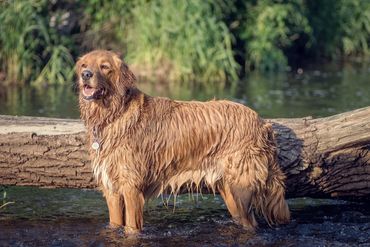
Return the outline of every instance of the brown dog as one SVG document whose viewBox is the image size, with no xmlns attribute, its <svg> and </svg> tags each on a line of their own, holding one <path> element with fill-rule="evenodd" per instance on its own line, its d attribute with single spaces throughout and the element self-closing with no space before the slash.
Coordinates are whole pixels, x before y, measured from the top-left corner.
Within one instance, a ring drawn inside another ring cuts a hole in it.
<svg viewBox="0 0 370 247">
<path fill-rule="evenodd" d="M 290 215 L 284 196 L 284 176 L 276 161 L 276 149 L 271 126 L 263 121 L 254 111 L 242 105 L 228 101 L 192 102 L 175 101 L 165 98 L 151 97 L 138 90 L 135 85 L 135 77 L 124 62 L 114 52 L 99 50 L 88 53 L 80 58 L 77 64 L 77 72 L 80 90 L 79 99 L 81 114 L 88 131 L 94 175 L 106 198 L 109 210 L 110 221 L 111 225 L 124 225 L 127 232 L 137 232 L 143 228 L 143 209 L 145 200 L 152 196 L 157 196 L 169 190 L 176 195 L 183 186 L 205 186 L 220 193 L 230 213 L 235 220 L 250 230 L 254 230 L 257 224 L 254 217 L 254 211 L 263 215 L 269 224 L 288 223 Z"/>
</svg>

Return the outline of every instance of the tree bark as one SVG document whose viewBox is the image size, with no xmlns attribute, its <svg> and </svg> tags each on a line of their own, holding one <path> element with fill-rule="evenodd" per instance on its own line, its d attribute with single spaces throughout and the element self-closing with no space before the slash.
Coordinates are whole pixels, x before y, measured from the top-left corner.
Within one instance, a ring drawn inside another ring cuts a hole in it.
<svg viewBox="0 0 370 247">
<path fill-rule="evenodd" d="M 370 190 L 370 107 L 364 108 L 325 118 L 313 119 L 309 117 L 297 119 L 273 119 L 269 120 L 273 125 L 278 146 L 278 153 L 280 164 L 287 177 L 286 184 L 288 198 L 305 196 L 327 198 L 352 198 L 364 200 L 369 200 Z M 0 116 L 0 185 L 28 185 L 46 187 L 94 188 L 95 184 L 92 175 L 89 158 L 85 141 L 85 130 L 83 124 L 80 120 L 75 120 L 29 117 Z"/>
</svg>

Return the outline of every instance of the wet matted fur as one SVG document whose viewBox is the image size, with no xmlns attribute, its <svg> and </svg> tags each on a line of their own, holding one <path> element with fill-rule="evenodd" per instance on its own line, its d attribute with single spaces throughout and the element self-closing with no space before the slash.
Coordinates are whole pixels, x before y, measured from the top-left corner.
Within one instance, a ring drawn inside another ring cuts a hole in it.
<svg viewBox="0 0 370 247">
<path fill-rule="evenodd" d="M 168 191 L 177 194 L 181 188 L 205 186 L 220 193 L 230 213 L 235 220 L 250 230 L 254 230 L 257 224 L 253 212 L 261 213 L 270 225 L 288 222 L 290 217 L 289 209 L 284 198 L 284 176 L 277 163 L 276 148 L 271 125 L 265 122 L 251 109 L 243 105 L 225 100 L 204 102 L 192 101 L 188 102 L 171 100 L 167 98 L 151 97 L 141 92 L 135 85 L 135 77 L 124 62 L 114 52 L 98 50 L 89 53 L 80 58 L 76 67 L 80 91 L 79 100 L 81 114 L 88 131 L 89 146 L 94 143 L 95 147 L 90 149 L 94 175 L 106 198 L 112 225 L 124 225 L 127 232 L 136 232 L 143 228 L 143 207 L 146 199 Z"/>
</svg>

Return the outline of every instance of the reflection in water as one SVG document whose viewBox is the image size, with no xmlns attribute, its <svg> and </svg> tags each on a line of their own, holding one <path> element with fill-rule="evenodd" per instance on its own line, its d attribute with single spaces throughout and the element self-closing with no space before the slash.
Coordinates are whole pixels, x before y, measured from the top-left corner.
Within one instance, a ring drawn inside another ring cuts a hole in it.
<svg viewBox="0 0 370 247">
<path fill-rule="evenodd" d="M 88 190 L 62 189 L 41 189 L 30 187 L 7 187 L 10 202 L 15 200 L 14 204 L 0 211 L 0 246 L 109 246 L 113 245 L 134 246 L 243 246 L 341 246 L 345 243 L 349 246 L 369 243 L 370 229 L 370 205 L 363 203 L 357 203 L 334 200 L 323 200 L 304 198 L 289 200 L 293 221 L 288 225 L 270 229 L 264 222 L 260 220 L 260 228 L 255 235 L 248 234 L 239 226 L 233 223 L 221 198 L 213 195 L 199 195 L 199 199 L 193 198 L 186 194 L 179 196 L 176 202 L 176 210 L 173 212 L 173 206 L 165 207 L 161 199 L 156 199 L 149 202 L 145 210 L 145 225 L 144 232 L 137 237 L 130 237 L 125 235 L 123 229 L 111 229 L 107 227 L 108 215 L 105 203 L 99 192 Z"/>
<path fill-rule="evenodd" d="M 2 88 L 0 91 L 0 114 L 7 115 L 15 115 L 55 117 L 68 118 L 79 118 L 79 112 L 77 98 L 72 85 L 68 86 L 59 86 L 43 88 L 43 87 L 38 88 L 26 87 L 12 87 Z"/>
<path fill-rule="evenodd" d="M 246 78 L 233 87 L 224 89 L 200 88 L 181 88 L 169 85 L 147 84 L 139 84 L 140 88 L 151 95 L 168 96 L 174 99 L 189 100 L 189 99 L 206 100 L 215 98 L 220 99 L 227 98 L 247 105 L 258 111 L 262 116 L 270 118 L 311 116 L 318 117 L 326 116 L 370 105 L 370 68 L 364 65 L 360 66 L 347 64 L 343 67 L 335 64 L 330 64 L 311 68 L 306 70 L 302 74 L 294 73 L 252 73 Z"/>
<path fill-rule="evenodd" d="M 200 86 L 193 88 L 170 84 L 143 82 L 138 83 L 139 88 L 150 95 L 157 96 L 165 96 L 175 99 L 186 100 L 230 99 L 248 105 L 259 112 L 263 117 L 300 117 L 311 115 L 316 117 L 330 115 L 370 105 L 370 84 L 369 80 L 370 70 L 368 66 L 352 64 L 340 65 L 330 64 L 307 69 L 302 73 L 250 73 L 248 77 L 232 86 L 224 89 L 210 87 L 206 88 Z M 76 95 L 73 91 L 73 82 L 69 85 L 45 88 L 2 88 L 0 92 L 0 114 L 19 115 L 44 116 L 72 118 L 79 118 Z"/>
<path fill-rule="evenodd" d="M 289 225 L 271 229 L 262 222 L 256 235 L 251 235 L 232 222 L 222 200 L 218 196 L 206 195 L 197 200 L 191 200 L 188 195 L 181 195 L 177 200 L 176 209 L 173 213 L 172 207 L 166 208 L 160 199 L 151 201 L 146 207 L 144 232 L 136 238 L 128 238 L 121 229 L 115 230 L 107 228 L 108 215 L 106 206 L 100 193 L 88 190 L 58 189 L 42 189 L 23 187 L 8 187 L 7 192 L 7 200 L 16 202 L 0 210 L 0 246 L 165 246 L 333 246 L 370 246 L 370 204 L 354 203 L 332 200 L 323 200 L 299 199 L 289 200 L 293 220 Z M 290 73 L 270 74 L 251 73 L 244 81 L 224 90 L 208 88 L 192 88 L 150 83 L 140 83 L 139 87 L 148 94 L 158 96 L 168 96 L 174 99 L 187 100 L 191 99 L 204 100 L 215 98 L 227 98 L 246 104 L 257 110 L 263 117 L 281 117 L 324 116 L 370 105 L 370 84 L 368 80 L 370 73 L 368 66 L 347 65 L 343 67 L 332 65 L 306 70 L 301 74 Z M 70 118 L 79 118 L 77 99 L 71 85 L 63 87 L 35 88 L 3 88 L 0 92 L 0 114 L 44 116 Z"/>
</svg>

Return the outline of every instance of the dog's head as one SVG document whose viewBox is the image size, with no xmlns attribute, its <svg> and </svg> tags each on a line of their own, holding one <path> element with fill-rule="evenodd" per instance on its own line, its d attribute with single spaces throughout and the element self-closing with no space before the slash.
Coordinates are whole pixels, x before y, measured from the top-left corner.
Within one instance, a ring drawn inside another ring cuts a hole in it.
<svg viewBox="0 0 370 247">
<path fill-rule="evenodd" d="M 79 91 L 80 97 L 87 101 L 93 101 L 106 100 L 112 97 L 117 96 L 124 97 L 134 85 L 135 77 L 126 64 L 120 58 L 116 53 L 104 50 L 97 50 L 86 54 L 79 59 L 76 65 L 76 74 L 77 72 Z"/>
</svg>

